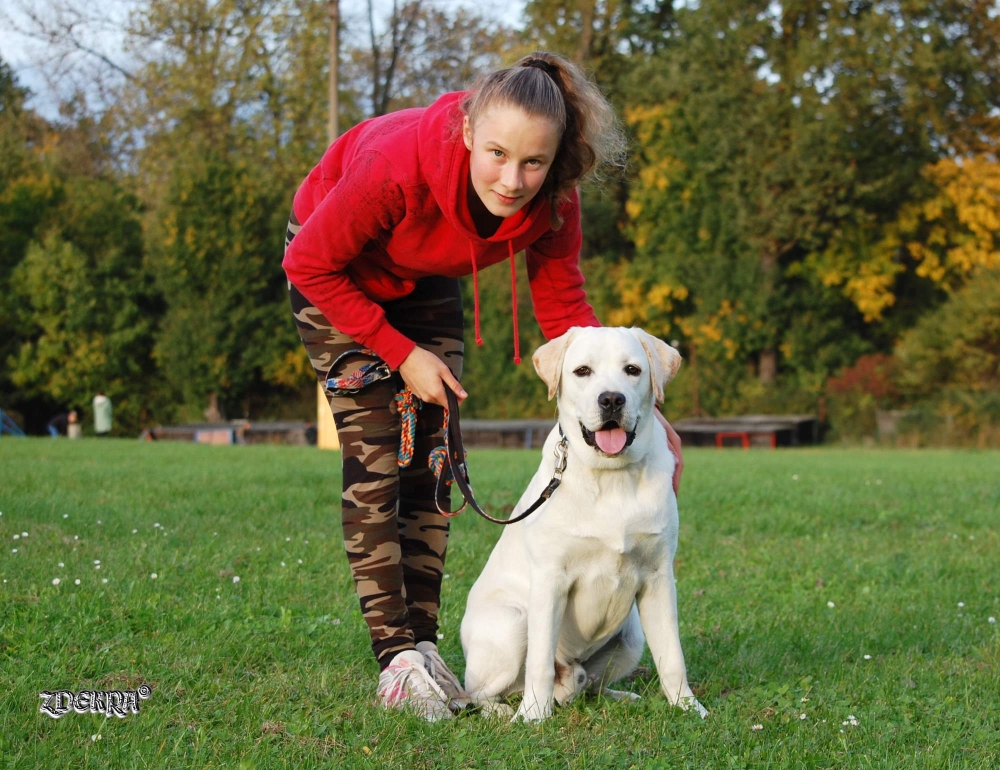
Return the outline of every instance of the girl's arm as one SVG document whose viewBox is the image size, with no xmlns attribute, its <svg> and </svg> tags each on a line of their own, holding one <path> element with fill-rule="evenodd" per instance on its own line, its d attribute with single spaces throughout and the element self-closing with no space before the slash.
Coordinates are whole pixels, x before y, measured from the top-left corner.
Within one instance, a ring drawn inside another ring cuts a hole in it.
<svg viewBox="0 0 1000 770">
<path fill-rule="evenodd" d="M 560 213 L 565 221 L 559 231 L 550 231 L 526 249 L 526 259 L 535 315 L 546 339 L 555 339 L 573 326 L 601 326 L 585 296 L 584 279 L 579 267 L 579 257 L 582 240 L 579 197 L 575 190 L 570 199 L 560 204 Z"/>
<path fill-rule="evenodd" d="M 359 256 L 366 245 L 394 227 L 405 216 L 405 199 L 392 165 L 380 152 L 369 150 L 361 153 L 351 162 L 339 180 L 316 180 L 315 196 L 322 198 L 291 242 L 282 263 L 289 281 L 318 308 L 335 328 L 375 351 L 393 369 L 398 369 L 416 344 L 396 330 L 386 321 L 383 309 L 363 293 L 345 270 L 351 262 Z"/>
</svg>

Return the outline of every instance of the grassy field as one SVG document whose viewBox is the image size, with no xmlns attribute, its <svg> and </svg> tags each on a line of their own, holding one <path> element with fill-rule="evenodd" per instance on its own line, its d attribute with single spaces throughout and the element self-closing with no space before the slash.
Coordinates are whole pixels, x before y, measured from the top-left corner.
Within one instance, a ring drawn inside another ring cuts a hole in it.
<svg viewBox="0 0 1000 770">
<path fill-rule="evenodd" d="M 343 552 L 339 527 L 339 454 L 289 447 L 225 447 L 88 440 L 78 442 L 0 439 L 0 767 L 11 768 L 525 767 L 644 768 L 814 767 L 819 768 L 994 768 L 1000 766 L 1000 496 L 1000 453 L 928 451 L 689 451 L 681 499 L 681 542 L 676 566 L 683 642 L 692 686 L 712 715 L 705 721 L 667 706 L 647 658 L 630 686 L 645 697 L 630 706 L 599 699 L 577 701 L 540 726 L 497 724 L 472 715 L 432 725 L 373 707 L 376 673 Z M 444 591 L 442 654 L 462 670 L 458 629 L 466 595 L 500 530 L 468 512 L 455 519 Z M 474 451 L 469 461 L 479 497 L 494 510 L 508 510 L 538 464 L 536 452 Z M 138 714 L 122 719 L 71 713 L 57 721 L 39 712 L 41 690 L 134 689 L 143 682 L 154 688 Z"/>
</svg>

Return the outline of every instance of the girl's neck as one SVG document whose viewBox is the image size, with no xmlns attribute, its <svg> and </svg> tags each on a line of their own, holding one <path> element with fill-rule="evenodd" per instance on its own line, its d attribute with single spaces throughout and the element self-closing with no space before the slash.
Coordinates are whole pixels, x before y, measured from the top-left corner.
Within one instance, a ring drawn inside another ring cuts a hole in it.
<svg viewBox="0 0 1000 770">
<path fill-rule="evenodd" d="M 495 234 L 503 221 L 502 217 L 496 216 L 489 211 L 476 192 L 470 177 L 467 187 L 467 203 L 478 235 L 482 238 L 488 238 Z"/>
</svg>

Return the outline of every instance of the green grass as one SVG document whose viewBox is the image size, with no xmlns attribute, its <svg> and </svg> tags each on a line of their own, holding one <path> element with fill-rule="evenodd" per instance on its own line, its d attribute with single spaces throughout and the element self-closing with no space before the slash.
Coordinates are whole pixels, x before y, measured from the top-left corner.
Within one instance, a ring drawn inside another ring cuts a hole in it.
<svg viewBox="0 0 1000 770">
<path fill-rule="evenodd" d="M 994 768 L 1000 766 L 1000 624 L 987 622 L 1000 613 L 1000 453 L 928 451 L 689 451 L 681 499 L 682 530 L 677 565 L 682 638 L 692 685 L 712 715 L 705 722 L 666 705 L 647 657 L 630 687 L 645 696 L 635 705 L 593 699 L 574 703 L 540 726 L 495 724 L 472 714 L 434 725 L 373 707 L 376 673 L 343 552 L 339 526 L 339 454 L 289 447 L 219 447 L 128 441 L 62 441 L 0 439 L 0 766 L 6 768 L 109 767 L 113 768 L 514 767 L 642 768 L 815 767 Z M 458 671 L 462 665 L 458 629 L 466 595 L 500 531 L 469 512 L 455 519 L 444 591 L 442 651 Z M 40 690 L 132 689 L 146 681 L 155 690 L 138 715 L 120 719 L 70 713 L 57 721 L 38 713 Z M 509 510 L 538 463 L 537 452 L 474 451 L 470 467 L 480 498 L 494 510 Z"/>
</svg>

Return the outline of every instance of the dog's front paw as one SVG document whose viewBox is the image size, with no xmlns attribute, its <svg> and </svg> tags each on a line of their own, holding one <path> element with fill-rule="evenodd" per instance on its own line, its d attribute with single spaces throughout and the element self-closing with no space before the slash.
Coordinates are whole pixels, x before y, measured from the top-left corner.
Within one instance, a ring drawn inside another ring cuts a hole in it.
<svg viewBox="0 0 1000 770">
<path fill-rule="evenodd" d="M 522 702 L 511 722 L 516 722 L 537 723 L 551 716 L 552 712 L 552 700 L 542 703 L 534 699 L 526 697 Z"/>
<path fill-rule="evenodd" d="M 701 703 L 693 695 L 688 697 L 683 697 L 679 699 L 677 705 L 685 711 L 693 710 L 703 719 L 707 718 L 709 713 Z"/>
</svg>

